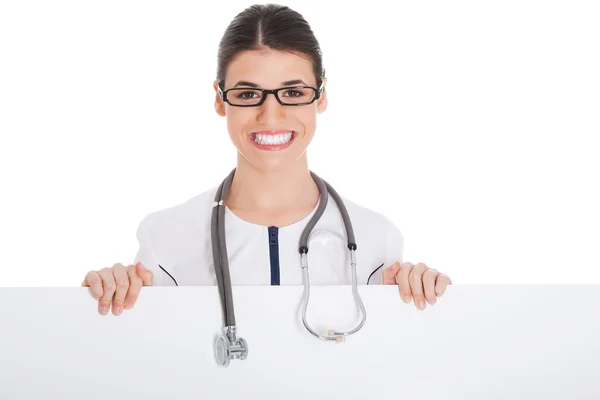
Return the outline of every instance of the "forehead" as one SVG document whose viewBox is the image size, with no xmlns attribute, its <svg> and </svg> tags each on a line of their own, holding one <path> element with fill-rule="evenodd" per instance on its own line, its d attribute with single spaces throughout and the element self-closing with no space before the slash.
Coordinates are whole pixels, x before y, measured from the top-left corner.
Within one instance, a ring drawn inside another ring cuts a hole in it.
<svg viewBox="0 0 600 400">
<path fill-rule="evenodd" d="M 295 79 L 301 79 L 309 85 L 313 86 L 317 85 L 313 70 L 313 65 L 310 59 L 306 56 L 277 50 L 268 49 L 266 50 L 253 50 L 243 51 L 237 54 L 233 57 L 228 66 L 225 81 L 225 87 L 228 88 L 234 85 L 241 80 L 252 82 L 257 84 L 264 88 L 279 87 L 283 81 Z"/>
</svg>

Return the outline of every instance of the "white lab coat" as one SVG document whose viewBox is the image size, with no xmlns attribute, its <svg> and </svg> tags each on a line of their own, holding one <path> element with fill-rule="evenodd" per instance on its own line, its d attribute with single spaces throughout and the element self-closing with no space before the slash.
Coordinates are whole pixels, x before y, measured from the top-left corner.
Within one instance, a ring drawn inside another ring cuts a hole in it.
<svg viewBox="0 0 600 400">
<path fill-rule="evenodd" d="M 153 286 L 217 285 L 211 243 L 211 219 L 213 203 L 217 186 L 178 205 L 150 213 L 143 218 L 137 229 L 139 249 L 135 257 L 135 262 L 141 261 L 153 274 Z M 317 209 L 318 203 L 309 216 L 295 223 L 281 228 L 263 226 L 245 221 L 226 208 L 225 213 L 226 244 L 232 285 L 302 285 L 302 270 L 300 265 L 299 242 L 301 233 Z M 397 261 L 402 262 L 404 242 L 402 232 L 384 215 L 360 206 L 341 196 L 352 222 L 356 243 L 357 276 L 359 284 L 382 284 L 382 270 Z M 308 266 L 310 283 L 318 285 L 352 284 L 349 251 L 342 217 L 333 197 L 329 196 L 325 211 L 308 238 Z"/>
</svg>

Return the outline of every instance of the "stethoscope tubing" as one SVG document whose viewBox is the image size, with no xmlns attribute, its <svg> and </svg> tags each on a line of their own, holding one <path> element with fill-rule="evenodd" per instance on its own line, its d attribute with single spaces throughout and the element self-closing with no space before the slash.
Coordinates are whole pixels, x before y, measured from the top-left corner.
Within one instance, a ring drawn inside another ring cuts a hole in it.
<svg viewBox="0 0 600 400">
<path fill-rule="evenodd" d="M 224 327 L 231 327 L 236 326 L 231 281 L 227 253 L 225 233 L 225 208 L 224 204 L 227 200 L 230 188 L 235 172 L 235 167 L 223 182 L 218 187 L 213 205 L 211 223 L 211 237 L 214 266 L 216 274 L 222 308 Z"/>
<path fill-rule="evenodd" d="M 366 310 L 358 292 L 355 252 L 357 248 L 352 225 L 348 212 L 340 196 L 329 184 L 314 173 L 310 171 L 312 177 L 320 189 L 320 203 L 315 213 L 303 231 L 299 241 L 299 250 L 303 272 L 304 291 L 303 296 L 303 313 L 302 318 L 305 328 L 312 334 L 320 339 L 341 341 L 344 337 L 360 330 L 366 321 Z M 310 292 L 307 257 L 308 250 L 307 241 L 312 230 L 326 209 L 329 193 L 333 197 L 340 211 L 345 227 L 351 259 L 352 285 L 353 296 L 361 311 L 361 321 L 358 326 L 351 330 L 345 332 L 329 331 L 327 336 L 321 335 L 311 328 L 306 317 Z M 222 308 L 224 328 L 236 326 L 234 311 L 231 281 L 227 253 L 225 231 L 225 205 L 236 169 L 234 168 L 218 188 L 215 197 L 213 204 L 211 223 L 211 236 L 214 265 Z"/>
</svg>

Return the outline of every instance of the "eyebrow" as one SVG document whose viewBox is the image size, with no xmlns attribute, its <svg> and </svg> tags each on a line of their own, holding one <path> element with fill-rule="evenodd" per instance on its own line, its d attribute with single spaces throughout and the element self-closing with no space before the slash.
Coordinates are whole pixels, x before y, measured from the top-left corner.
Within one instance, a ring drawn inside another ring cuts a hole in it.
<svg viewBox="0 0 600 400">
<path fill-rule="evenodd" d="M 298 79 L 294 79 L 296 80 L 291 80 L 280 83 L 284 86 L 294 85 L 298 84 L 302 84 L 306 86 L 310 86 L 303 81 L 304 80 Z M 250 87 L 259 88 L 259 85 L 255 83 L 247 81 L 241 81 L 237 82 L 233 87 L 244 86 Z"/>
</svg>

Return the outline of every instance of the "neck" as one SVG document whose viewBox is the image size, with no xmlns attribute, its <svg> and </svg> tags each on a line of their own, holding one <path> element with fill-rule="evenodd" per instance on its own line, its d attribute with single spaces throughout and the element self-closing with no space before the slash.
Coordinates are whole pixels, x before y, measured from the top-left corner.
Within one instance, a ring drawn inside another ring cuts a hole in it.
<svg viewBox="0 0 600 400">
<path fill-rule="evenodd" d="M 230 189 L 227 205 L 230 209 L 253 211 L 285 212 L 290 210 L 302 208 L 315 208 L 319 197 L 319 190 L 308 169 L 306 151 L 303 156 L 294 163 L 288 169 L 273 171 L 264 171 L 255 169 L 239 152 L 236 170 Z"/>
</svg>

